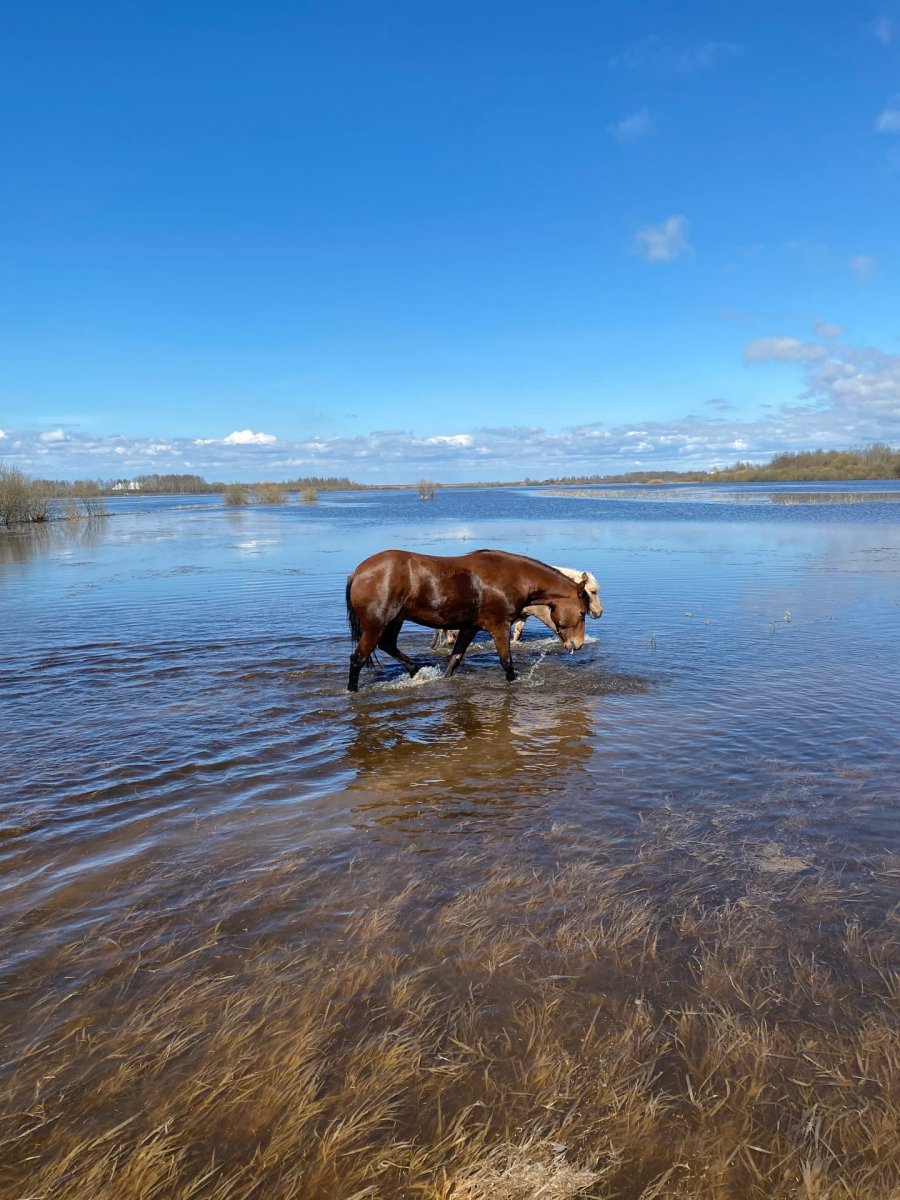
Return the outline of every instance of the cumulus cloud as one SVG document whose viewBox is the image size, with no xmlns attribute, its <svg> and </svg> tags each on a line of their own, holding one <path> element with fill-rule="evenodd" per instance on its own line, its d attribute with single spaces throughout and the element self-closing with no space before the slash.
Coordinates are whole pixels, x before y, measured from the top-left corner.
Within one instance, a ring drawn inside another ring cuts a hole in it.
<svg viewBox="0 0 900 1200">
<path fill-rule="evenodd" d="M 228 435 L 223 439 L 225 445 L 268 445 L 276 443 L 277 439 L 274 435 L 261 432 L 254 432 L 248 428 L 243 430 L 235 431 Z"/>
<path fill-rule="evenodd" d="M 622 67 L 644 74 L 673 78 L 688 78 L 732 60 L 742 53 L 742 47 L 734 43 L 711 40 L 691 43 L 681 39 L 665 39 L 657 35 L 651 35 L 621 52 L 609 61 L 612 67 Z"/>
<path fill-rule="evenodd" d="M 884 133 L 896 133 L 900 132 L 900 108 L 888 108 L 880 114 L 876 121 L 875 126 L 876 131 Z"/>
<path fill-rule="evenodd" d="M 635 142 L 655 132 L 655 122 L 650 112 L 645 108 L 617 122 L 607 126 L 607 130 L 615 139 L 624 144 Z"/>
<path fill-rule="evenodd" d="M 633 249 L 635 254 L 648 261 L 672 261 L 693 249 L 687 240 L 687 221 L 685 216 L 670 216 L 659 225 L 649 225 L 641 227 L 635 236 Z"/>
<path fill-rule="evenodd" d="M 6 432 L 2 429 L 0 429 L 0 440 L 8 439 L 7 438 L 8 436 Z"/>
<path fill-rule="evenodd" d="M 41 434 L 39 440 L 43 443 L 52 443 L 64 441 L 67 436 L 61 428 L 56 429 Z"/>
<path fill-rule="evenodd" d="M 833 338 L 841 336 L 845 331 L 843 327 L 825 321 L 821 319 L 817 319 L 812 326 L 815 333 L 824 338 Z"/>
<path fill-rule="evenodd" d="M 474 439 L 471 434 L 456 434 L 452 435 L 436 435 L 422 439 L 426 445 L 435 445 L 460 446 L 467 447 L 473 445 Z"/>
<path fill-rule="evenodd" d="M 744 349 L 744 360 L 749 363 L 756 363 L 768 361 L 799 362 L 809 362 L 824 358 L 827 353 L 826 347 L 813 343 L 804 343 L 793 337 L 780 337 L 776 336 L 756 339 L 748 343 Z"/>
<path fill-rule="evenodd" d="M 859 254 L 852 257 L 849 262 L 849 267 L 857 282 L 865 282 L 872 278 L 875 272 L 876 266 L 875 260 L 872 256 L 865 254 Z"/>
</svg>

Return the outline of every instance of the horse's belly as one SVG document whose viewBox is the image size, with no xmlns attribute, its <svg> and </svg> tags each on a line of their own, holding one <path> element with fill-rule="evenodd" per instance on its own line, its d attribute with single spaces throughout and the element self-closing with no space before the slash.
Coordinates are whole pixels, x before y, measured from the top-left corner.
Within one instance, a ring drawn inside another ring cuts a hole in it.
<svg viewBox="0 0 900 1200">
<path fill-rule="evenodd" d="M 432 628 L 459 628 L 476 623 L 477 614 L 473 605 L 456 603 L 444 604 L 433 604 L 410 598 L 404 606 L 402 614 L 403 619 Z"/>
</svg>

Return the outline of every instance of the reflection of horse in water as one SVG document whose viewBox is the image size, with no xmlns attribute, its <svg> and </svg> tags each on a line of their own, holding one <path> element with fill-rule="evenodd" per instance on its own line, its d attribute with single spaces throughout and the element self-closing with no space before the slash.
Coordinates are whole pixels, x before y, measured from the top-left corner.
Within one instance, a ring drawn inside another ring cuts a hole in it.
<svg viewBox="0 0 900 1200">
<path fill-rule="evenodd" d="M 376 648 L 399 660 L 413 676 L 420 667 L 397 647 L 397 637 L 406 619 L 436 629 L 457 629 L 458 634 L 444 675 L 453 675 L 478 630 L 491 634 L 508 681 L 516 677 L 510 655 L 510 625 L 528 606 L 537 604 L 547 609 L 550 624 L 570 652 L 580 648 L 584 641 L 584 618 L 591 604 L 584 587 L 586 576 L 573 580 L 538 560 L 498 550 L 481 550 L 454 557 L 434 556 L 389 549 L 364 560 L 348 578 L 346 597 L 348 619 L 356 646 L 351 656 L 348 689 L 356 692 L 361 669 Z"/>
<path fill-rule="evenodd" d="M 357 776 L 350 789 L 364 794 L 356 802 L 385 811 L 387 820 L 403 817 L 425 805 L 438 817 L 472 806 L 514 810 L 544 803 L 556 796 L 582 797 L 591 785 L 585 770 L 593 751 L 593 701 L 568 686 L 562 695 L 548 688 L 521 691 L 489 690 L 445 692 L 437 702 L 431 689 L 404 688 L 379 695 L 379 703 L 352 707 L 352 735 L 346 752 Z M 560 663 L 559 677 L 569 676 Z"/>
</svg>

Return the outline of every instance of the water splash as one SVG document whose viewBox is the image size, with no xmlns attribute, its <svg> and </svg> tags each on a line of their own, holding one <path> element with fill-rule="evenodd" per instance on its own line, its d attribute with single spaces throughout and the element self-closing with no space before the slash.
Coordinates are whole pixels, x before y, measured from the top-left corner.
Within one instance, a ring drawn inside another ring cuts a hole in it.
<svg viewBox="0 0 900 1200">
<path fill-rule="evenodd" d="M 523 681 L 527 682 L 531 681 L 543 661 L 546 658 L 549 646 L 542 649 L 526 675 L 522 676 Z"/>
<path fill-rule="evenodd" d="M 402 675 L 397 678 L 387 681 L 382 681 L 372 685 L 365 690 L 391 691 L 406 690 L 434 682 L 443 678 L 443 670 L 436 666 L 426 666 L 419 669 L 415 676 Z"/>
</svg>

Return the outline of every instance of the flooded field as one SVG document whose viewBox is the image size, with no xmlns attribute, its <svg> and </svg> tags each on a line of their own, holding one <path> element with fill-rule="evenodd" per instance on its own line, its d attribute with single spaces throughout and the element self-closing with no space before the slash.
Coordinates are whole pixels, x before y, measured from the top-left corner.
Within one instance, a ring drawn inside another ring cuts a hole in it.
<svg viewBox="0 0 900 1200">
<path fill-rule="evenodd" d="M 767 1197 L 889 1199 L 900 1189 L 900 853 L 900 687 L 900 484 L 830 485 L 612 491 L 455 490 L 424 503 L 411 491 L 338 494 L 310 504 L 225 510 L 217 497 L 116 499 L 110 518 L 0 536 L 0 612 L 8 648 L 0 667 L 0 884 L 5 922 L 0 957 L 3 1054 L 0 1195 L 24 1197 L 341 1197 Z M 507 685 L 491 644 L 477 640 L 456 677 L 444 682 L 427 631 L 406 626 L 399 644 L 431 667 L 410 681 L 396 662 L 363 674 L 358 695 L 345 693 L 349 650 L 343 596 L 347 572 L 372 551 L 393 546 L 449 555 L 489 545 L 595 571 L 605 610 L 581 652 L 570 657 L 533 621 L 515 653 L 518 681 Z"/>
</svg>

